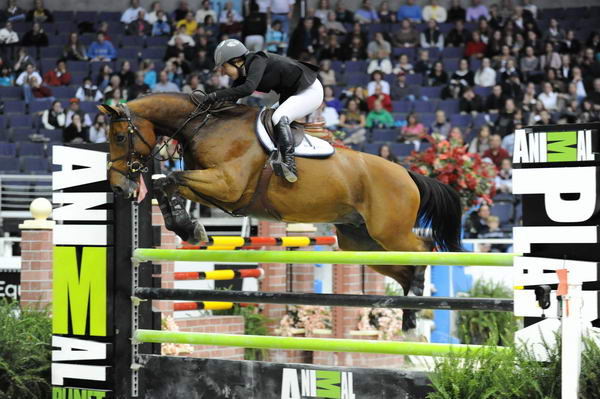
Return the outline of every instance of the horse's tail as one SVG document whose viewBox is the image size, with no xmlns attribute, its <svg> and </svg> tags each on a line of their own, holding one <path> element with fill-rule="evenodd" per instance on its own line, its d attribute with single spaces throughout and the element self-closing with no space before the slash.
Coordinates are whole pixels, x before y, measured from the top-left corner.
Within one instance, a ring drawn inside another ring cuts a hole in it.
<svg viewBox="0 0 600 399">
<path fill-rule="evenodd" d="M 458 252 L 463 251 L 461 243 L 461 229 L 462 207 L 459 194 L 451 187 L 435 179 L 407 170 L 417 186 L 421 197 L 420 207 L 418 212 L 419 222 L 425 227 L 430 227 L 432 230 L 432 237 L 440 250 Z"/>
</svg>

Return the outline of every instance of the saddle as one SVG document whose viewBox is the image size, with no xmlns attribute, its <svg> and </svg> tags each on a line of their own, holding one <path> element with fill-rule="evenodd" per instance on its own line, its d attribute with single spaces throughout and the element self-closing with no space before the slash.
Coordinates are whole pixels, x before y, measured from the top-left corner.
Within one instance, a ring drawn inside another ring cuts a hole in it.
<svg viewBox="0 0 600 399">
<path fill-rule="evenodd" d="M 306 134 L 312 135 L 316 137 L 323 132 L 324 126 L 324 122 L 310 123 L 303 123 L 296 121 L 292 121 L 290 126 L 294 140 L 295 147 L 298 147 L 303 141 Z M 272 141 L 276 144 L 277 140 L 276 137 L 275 126 L 272 121 L 272 117 L 276 109 L 266 108 L 260 115 L 260 119 L 268 134 Z"/>
</svg>

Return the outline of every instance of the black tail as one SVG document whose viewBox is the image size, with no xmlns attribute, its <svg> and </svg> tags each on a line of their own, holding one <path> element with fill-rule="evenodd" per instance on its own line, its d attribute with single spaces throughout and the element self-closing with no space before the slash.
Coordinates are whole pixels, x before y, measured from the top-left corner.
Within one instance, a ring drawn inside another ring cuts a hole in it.
<svg viewBox="0 0 600 399">
<path fill-rule="evenodd" d="M 420 208 L 418 214 L 421 224 L 431 226 L 433 239 L 440 250 L 458 252 L 463 251 L 461 243 L 461 229 L 462 207 L 459 194 L 453 188 L 434 179 L 409 170 L 409 174 L 415 182 L 419 190 L 421 198 Z"/>
</svg>

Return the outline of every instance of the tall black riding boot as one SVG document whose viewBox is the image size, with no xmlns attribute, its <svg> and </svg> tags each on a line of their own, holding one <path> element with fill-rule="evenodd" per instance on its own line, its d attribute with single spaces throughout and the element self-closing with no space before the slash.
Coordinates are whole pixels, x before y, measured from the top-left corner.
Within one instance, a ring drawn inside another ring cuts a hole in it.
<svg viewBox="0 0 600 399">
<path fill-rule="evenodd" d="M 292 183 L 297 181 L 297 174 L 294 153 L 294 142 L 288 117 L 283 116 L 277 125 L 277 143 L 282 159 L 282 163 L 278 165 L 283 176 L 288 182 Z"/>
</svg>

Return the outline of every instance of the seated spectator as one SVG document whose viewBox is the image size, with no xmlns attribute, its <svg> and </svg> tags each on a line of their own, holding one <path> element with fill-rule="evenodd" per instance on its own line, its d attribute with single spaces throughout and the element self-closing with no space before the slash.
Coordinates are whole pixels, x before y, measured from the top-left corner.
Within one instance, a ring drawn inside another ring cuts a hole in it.
<svg viewBox="0 0 600 399">
<path fill-rule="evenodd" d="M 422 74 L 425 78 L 430 74 L 433 69 L 433 63 L 430 59 L 428 50 L 419 50 L 418 59 L 414 67 L 414 73 Z"/>
<path fill-rule="evenodd" d="M 319 77 L 322 84 L 331 86 L 336 85 L 336 73 L 331 67 L 331 61 L 327 60 L 322 60 L 320 64 Z"/>
<path fill-rule="evenodd" d="M 490 148 L 483 153 L 483 158 L 489 158 L 494 164 L 499 169 L 503 160 L 510 157 L 509 153 L 505 149 L 501 147 L 502 140 L 500 135 L 496 134 L 490 136 Z"/>
<path fill-rule="evenodd" d="M 34 76 L 36 77 L 37 81 L 41 83 L 43 80 L 41 76 L 34 65 L 32 64 L 28 64 L 23 72 L 20 73 L 17 78 L 15 82 L 16 86 L 21 86 L 25 85 L 29 82 L 31 77 Z"/>
<path fill-rule="evenodd" d="M 370 129 L 375 128 L 391 128 L 394 124 L 394 120 L 390 112 L 383 108 L 383 104 L 379 101 L 375 101 L 374 108 L 367 114 L 366 123 L 366 127 Z"/>
<path fill-rule="evenodd" d="M 153 88 L 152 90 L 154 93 L 167 92 L 180 92 L 179 87 L 173 82 L 169 81 L 167 72 L 163 70 L 159 75 L 159 80 Z"/>
<path fill-rule="evenodd" d="M 488 232 L 489 228 L 487 224 L 488 219 L 490 216 L 490 208 L 486 203 L 482 203 L 476 213 L 472 211 L 466 219 L 465 224 L 465 236 L 469 238 L 475 238 Z"/>
<path fill-rule="evenodd" d="M 461 146 L 465 146 L 464 137 L 462 132 L 460 128 L 455 126 L 456 127 L 452 127 L 450 131 L 448 136 L 448 140 L 452 143 Z"/>
<path fill-rule="evenodd" d="M 18 73 L 25 71 L 29 65 L 33 65 L 37 69 L 37 63 L 34 57 L 28 54 L 26 47 L 19 47 L 17 54 L 16 61 L 13 66 L 13 69 Z"/>
<path fill-rule="evenodd" d="M 88 60 L 87 53 L 84 45 L 80 43 L 78 33 L 72 32 L 69 36 L 68 42 L 63 49 L 63 56 L 66 60 L 79 61 Z"/>
<path fill-rule="evenodd" d="M 493 67 L 497 70 L 507 67 L 508 61 L 516 62 L 516 58 L 512 55 L 510 47 L 505 44 L 501 46 L 500 54 L 495 56 L 493 59 Z"/>
<path fill-rule="evenodd" d="M 488 41 L 486 47 L 486 56 L 493 59 L 501 54 L 504 43 L 505 42 L 501 30 L 494 30 L 492 36 Z"/>
<path fill-rule="evenodd" d="M 480 112 L 483 112 L 483 102 L 480 96 L 475 93 L 471 87 L 468 87 L 464 89 L 462 96 L 460 100 L 460 114 L 471 114 L 475 116 Z"/>
<path fill-rule="evenodd" d="M 552 86 L 554 91 L 558 93 L 565 92 L 567 88 L 566 83 L 561 79 L 559 77 L 556 69 L 552 68 L 546 68 L 545 71 L 544 81 L 549 82 Z"/>
<path fill-rule="evenodd" d="M 496 188 L 497 192 L 512 194 L 512 163 L 510 158 L 506 158 L 501 161 L 501 165 L 495 180 Z"/>
<path fill-rule="evenodd" d="M 420 37 L 419 33 L 412 25 L 409 19 L 404 19 L 401 23 L 401 27 L 393 33 L 392 38 L 392 42 L 395 47 L 406 48 L 411 47 L 415 47 L 419 45 Z"/>
<path fill-rule="evenodd" d="M 510 79 L 510 78 L 513 74 L 517 74 L 521 79 L 521 75 L 519 71 L 516 67 L 515 61 L 511 59 L 509 59 L 506 64 L 506 66 L 499 69 L 501 82 L 503 83 Z"/>
<path fill-rule="evenodd" d="M 314 46 L 317 39 L 315 33 L 313 19 L 305 18 L 296 28 L 292 34 L 289 46 L 288 55 L 294 58 L 299 58 L 303 54 L 313 54 L 315 50 Z"/>
<path fill-rule="evenodd" d="M 455 82 L 462 87 L 472 87 L 474 84 L 474 74 L 469 69 L 469 62 L 467 58 L 462 58 L 459 63 L 459 69 L 452 74 L 450 80 Z"/>
<path fill-rule="evenodd" d="M 128 101 L 124 98 L 122 94 L 122 90 L 118 87 L 115 88 L 115 89 L 106 93 L 106 99 L 105 104 L 108 105 L 112 106 L 116 106 L 120 104 L 124 104 Z"/>
<path fill-rule="evenodd" d="M 411 143 L 414 145 L 416 151 L 419 151 L 421 141 L 427 136 L 427 132 L 425 126 L 421 123 L 418 120 L 416 113 L 410 113 L 407 117 L 407 124 L 401 128 L 401 134 L 400 138 L 402 142 Z"/>
<path fill-rule="evenodd" d="M 153 1 L 146 16 L 146 21 L 152 26 L 156 22 L 158 17 L 158 12 L 162 11 L 164 15 L 164 11 L 161 6 L 160 1 Z"/>
<path fill-rule="evenodd" d="M 63 130 L 63 143 L 82 143 L 87 142 L 88 138 L 88 129 L 82 122 L 81 118 L 79 114 L 74 114 L 71 123 L 66 126 Z"/>
<path fill-rule="evenodd" d="M 486 52 L 486 44 L 481 40 L 481 36 L 479 31 L 472 31 L 471 38 L 466 44 L 464 55 L 466 57 L 483 58 Z"/>
<path fill-rule="evenodd" d="M 137 98 L 141 95 L 150 93 L 151 90 L 149 85 L 144 82 L 144 71 L 139 71 L 135 73 L 135 80 L 132 86 L 128 88 L 128 97 L 131 101 Z"/>
<path fill-rule="evenodd" d="M 577 123 L 583 123 L 596 122 L 600 121 L 600 109 L 594 106 L 589 99 L 584 99 L 581 105 L 581 112 L 577 120 Z"/>
<path fill-rule="evenodd" d="M 375 109 L 375 104 L 378 100 L 380 102 L 383 108 L 389 112 L 392 112 L 392 105 L 390 96 L 382 91 L 381 83 L 375 86 L 375 92 L 367 98 L 368 109 L 371 110 Z"/>
<path fill-rule="evenodd" d="M 593 82 L 593 91 L 592 91 L 587 95 L 586 99 L 595 106 L 595 107 L 600 108 L 600 78 L 595 78 Z"/>
<path fill-rule="evenodd" d="M 0 71 L 0 87 L 7 87 L 12 86 L 14 85 L 14 81 L 15 79 L 11 69 L 9 66 L 4 64 L 1 68 Z"/>
<path fill-rule="evenodd" d="M 121 62 L 121 68 L 118 73 L 123 87 L 128 88 L 134 84 L 135 78 L 135 73 L 131 69 L 131 65 L 130 61 L 126 60 Z"/>
<path fill-rule="evenodd" d="M 398 161 L 397 157 L 393 154 L 389 145 L 387 144 L 383 144 L 379 147 L 378 151 L 378 155 L 383 158 L 391 162 L 397 163 Z"/>
<path fill-rule="evenodd" d="M 447 20 L 446 22 L 450 23 L 458 21 L 466 21 L 466 11 L 461 5 L 459 0 L 451 0 L 450 7 L 447 12 Z"/>
<path fill-rule="evenodd" d="M 327 19 L 322 23 L 326 28 L 330 34 L 341 35 L 346 35 L 347 31 L 343 24 L 340 21 L 336 20 L 336 15 L 334 11 L 329 11 L 327 15 Z"/>
<path fill-rule="evenodd" d="M 433 18 L 439 24 L 446 22 L 447 18 L 447 13 L 446 9 L 438 4 L 438 0 L 430 0 L 428 5 L 423 8 L 422 14 L 422 18 L 424 21 L 428 21 Z"/>
<path fill-rule="evenodd" d="M 467 42 L 471 37 L 471 33 L 464 27 L 464 20 L 455 20 L 455 27 L 449 32 L 445 41 L 447 46 L 460 47 L 465 46 Z"/>
<path fill-rule="evenodd" d="M 34 0 L 34 9 L 27 12 L 25 20 L 29 22 L 34 22 L 43 23 L 47 22 L 49 23 L 53 22 L 53 15 L 49 10 L 45 9 L 42 0 Z"/>
<path fill-rule="evenodd" d="M 448 82 L 448 74 L 444 71 L 443 67 L 443 63 L 441 61 L 437 61 L 434 65 L 432 71 L 429 73 L 427 81 L 428 81 L 428 86 L 434 87 L 437 86 L 445 86 Z"/>
<path fill-rule="evenodd" d="M 60 101 L 53 101 L 50 109 L 43 111 L 41 119 L 42 125 L 44 129 L 50 130 L 61 129 L 65 126 L 66 116 L 64 110 Z"/>
<path fill-rule="evenodd" d="M 182 20 L 186 17 L 186 14 L 190 11 L 189 4 L 186 0 L 183 0 L 178 2 L 178 7 L 172 12 L 171 19 L 176 22 Z"/>
<path fill-rule="evenodd" d="M 408 19 L 416 23 L 420 23 L 422 20 L 422 11 L 420 6 L 416 4 L 414 0 L 406 0 L 406 4 L 402 5 L 399 9 L 397 13 L 397 20 L 402 21 L 400 20 Z"/>
<path fill-rule="evenodd" d="M 346 111 L 342 112 L 340 116 L 339 126 L 343 131 L 347 133 L 347 137 L 342 141 L 346 144 L 360 144 L 365 141 L 366 131 L 366 121 L 365 114 L 360 109 L 356 100 L 350 99 L 348 102 Z"/>
<path fill-rule="evenodd" d="M 109 127 L 106 121 L 106 116 L 102 113 L 98 113 L 89 129 L 89 141 L 92 143 L 103 143 L 107 142 L 107 138 L 109 129 Z"/>
<path fill-rule="evenodd" d="M 581 44 L 579 40 L 575 37 L 575 31 L 571 29 L 567 31 L 566 38 L 560 44 L 561 47 L 560 50 L 561 53 L 565 53 L 573 55 L 579 54 L 581 50 Z"/>
<path fill-rule="evenodd" d="M 335 8 L 336 20 L 342 23 L 353 23 L 354 21 L 354 14 L 352 11 L 348 10 L 346 6 L 343 1 L 344 0 L 338 0 Z"/>
<path fill-rule="evenodd" d="M 9 0 L 6 8 L 4 11 L 6 20 L 11 22 L 25 20 L 26 14 L 25 10 L 17 6 L 17 0 Z"/>
<path fill-rule="evenodd" d="M 188 35 L 187 32 L 186 28 L 184 26 L 180 26 L 173 36 L 171 38 L 167 44 L 172 47 L 175 43 L 175 39 L 179 38 L 188 46 L 192 46 L 192 47 L 196 46 L 196 43 L 192 36 Z"/>
<path fill-rule="evenodd" d="M 481 238 L 494 239 L 505 238 L 505 233 L 499 228 L 500 224 L 500 219 L 496 216 L 488 216 L 486 223 L 488 227 L 488 231 L 486 233 L 478 234 L 476 238 Z M 507 245 L 494 244 L 494 245 L 486 244 L 490 247 L 488 248 L 482 252 L 506 252 Z"/>
<path fill-rule="evenodd" d="M 557 45 L 562 42 L 566 39 L 566 35 L 563 29 L 559 27 L 559 22 L 554 18 L 550 18 L 549 25 L 543 39 L 544 41 L 554 43 L 552 44 Z"/>
<path fill-rule="evenodd" d="M 208 56 L 207 52 L 204 50 L 199 50 L 191 64 L 191 69 L 194 71 L 202 72 L 202 76 L 206 74 L 210 71 L 214 69 L 214 62 L 213 58 Z"/>
<path fill-rule="evenodd" d="M 259 5 L 252 3 L 250 7 L 250 13 L 243 19 L 242 38 L 245 45 L 250 51 L 262 51 L 264 47 L 265 36 L 267 29 L 267 20 L 264 14 L 259 13 Z"/>
<path fill-rule="evenodd" d="M 340 60 L 340 61 L 344 59 L 344 50 L 341 45 L 338 41 L 338 36 L 334 34 L 328 36 L 328 41 L 322 49 L 320 53 L 320 58 L 325 59 L 336 60 Z"/>
<path fill-rule="evenodd" d="M 543 82 L 543 91 L 538 96 L 538 100 L 540 100 L 544 106 L 545 109 L 552 112 L 558 110 L 558 96 L 556 92 L 554 92 L 552 85 L 548 82 Z"/>
<path fill-rule="evenodd" d="M 190 36 L 194 35 L 197 29 L 198 24 L 194 18 L 194 15 L 192 11 L 188 11 L 186 14 L 184 19 L 178 20 L 175 26 L 178 31 L 180 27 L 185 27 L 185 33 Z M 227 22 L 227 16 L 225 13 L 224 16 L 225 18 L 223 22 Z"/>
<path fill-rule="evenodd" d="M 364 43 L 360 37 L 354 36 L 349 44 L 346 48 L 345 61 L 352 61 L 365 60 L 367 57 L 367 52 Z"/>
<path fill-rule="evenodd" d="M 390 10 L 389 6 L 389 2 L 384 0 L 380 4 L 380 6 L 378 10 L 378 17 L 380 22 L 382 23 L 386 23 L 390 24 L 396 22 L 396 14 Z"/>
<path fill-rule="evenodd" d="M 16 46 L 19 42 L 19 36 L 17 32 L 13 30 L 12 24 L 10 21 L 5 24 L 4 28 L 0 29 L 0 45 L 2 52 L 3 58 L 13 58 L 14 54 L 14 50 Z"/>
<path fill-rule="evenodd" d="M 308 123 L 324 123 L 325 128 L 333 131 L 337 130 L 339 122 L 339 115 L 336 109 L 332 107 L 327 106 L 327 104 L 323 101 L 319 108 L 312 113 L 308 117 Z"/>
<path fill-rule="evenodd" d="M 363 0 L 360 8 L 355 12 L 354 17 L 355 21 L 366 24 L 379 22 L 379 18 L 377 12 L 373 6 L 370 0 Z"/>
<path fill-rule="evenodd" d="M 109 27 L 108 22 L 104 21 L 101 21 L 99 24 L 98 28 L 96 33 L 102 33 L 105 41 L 113 42 L 112 41 L 109 31 Z"/>
<path fill-rule="evenodd" d="M 490 59 L 486 57 L 482 59 L 482 63 L 475 73 L 474 81 L 477 86 L 484 87 L 491 87 L 495 85 L 496 81 L 496 72 L 491 66 Z"/>
<path fill-rule="evenodd" d="M 190 59 L 192 58 L 192 54 L 193 48 L 189 46 L 184 42 L 182 38 L 178 36 L 179 37 L 175 37 L 174 44 L 167 46 L 164 58 L 165 61 L 169 60 L 173 58 L 180 58 L 180 55 L 183 55 L 183 58 Z"/>
<path fill-rule="evenodd" d="M 435 121 L 429 126 L 429 130 L 431 135 L 439 135 L 443 137 L 448 137 L 451 127 L 451 126 L 447 119 L 445 112 L 442 110 L 437 110 L 435 114 Z"/>
<path fill-rule="evenodd" d="M 328 85 L 324 86 L 324 100 L 327 106 L 330 107 L 334 108 L 338 113 L 341 113 L 343 109 L 343 105 L 341 101 L 337 98 L 335 97 L 334 92 L 332 87 Z"/>
<path fill-rule="evenodd" d="M 226 23 L 230 18 L 235 22 L 241 22 L 243 19 L 236 10 L 233 6 L 233 3 L 230 1 L 226 1 L 228 2 L 225 2 L 223 10 L 221 11 L 219 16 L 219 20 L 218 20 L 220 24 Z"/>
<path fill-rule="evenodd" d="M 385 74 L 389 74 L 392 73 L 392 65 L 390 59 L 392 49 L 390 43 L 384 39 L 382 32 L 376 32 L 374 38 L 375 39 L 368 44 L 367 52 L 370 60 L 371 60 L 367 69 L 367 73 L 372 73 L 375 71 L 381 71 Z"/>
<path fill-rule="evenodd" d="M 542 110 L 539 115 L 539 120 L 534 124 L 539 125 L 550 125 L 555 123 L 549 111 L 545 110 Z"/>
<path fill-rule="evenodd" d="M 353 100 L 357 103 L 358 107 L 361 111 L 365 112 L 365 116 L 368 111 L 369 111 L 367 101 L 369 94 L 367 89 L 359 86 L 360 87 L 351 88 L 344 93 L 344 96 L 346 100 L 346 107 L 348 107 L 351 100 Z M 382 84 L 382 88 L 386 86 Z"/>
<path fill-rule="evenodd" d="M 65 123 L 68 127 L 72 122 L 74 115 L 78 115 L 84 127 L 90 127 L 92 123 L 90 116 L 80 108 L 80 101 L 77 97 L 69 99 L 69 108 L 66 114 L 66 119 Z"/>
<path fill-rule="evenodd" d="M 152 25 L 147 22 L 145 18 L 146 18 L 145 12 L 143 9 L 138 12 L 137 18 L 127 25 L 126 32 L 127 35 L 140 36 L 144 37 L 150 35 L 152 32 Z"/>
<path fill-rule="evenodd" d="M 151 32 L 152 36 L 166 36 L 170 35 L 171 31 L 171 26 L 169 22 L 166 14 L 163 10 L 159 10 L 156 15 L 156 19 L 152 24 L 152 28 Z"/>
<path fill-rule="evenodd" d="M 98 33 L 96 37 L 98 39 L 89 46 L 87 53 L 87 57 L 92 61 L 112 61 L 116 56 L 116 51 L 114 47 L 110 41 L 105 41 L 103 33 Z"/>
<path fill-rule="evenodd" d="M 398 74 L 402 73 L 403 74 L 409 74 L 414 72 L 413 70 L 413 66 L 409 61 L 408 55 L 402 53 L 399 57 L 398 62 L 395 66 L 392 72 L 397 75 Z"/>
<path fill-rule="evenodd" d="M 106 88 L 110 83 L 110 81 L 113 71 L 110 65 L 106 64 L 102 65 L 100 69 L 96 78 L 96 84 L 100 90 L 104 93 Z"/>
<path fill-rule="evenodd" d="M 83 85 L 78 88 L 76 92 L 75 97 L 81 101 L 86 101 L 101 102 L 104 97 L 102 91 L 96 86 L 92 84 L 92 80 L 89 76 L 84 78 Z"/>
<path fill-rule="evenodd" d="M 483 18 L 480 18 L 477 25 L 477 29 L 475 29 L 479 32 L 481 41 L 487 45 L 493 34 L 493 32 L 490 26 L 489 25 L 488 20 Z"/>
<path fill-rule="evenodd" d="M 106 97 L 108 97 L 108 94 L 112 92 L 116 89 L 120 89 L 123 98 L 127 98 L 123 91 L 122 83 L 119 75 L 117 74 L 111 74 L 109 80 L 108 85 L 105 87 L 103 91 Z"/>
<path fill-rule="evenodd" d="M 488 125 L 483 125 L 479 130 L 476 137 L 470 142 L 468 149 L 468 153 L 476 153 L 482 156 L 484 152 L 489 149 L 490 134 L 490 129 Z"/>
<path fill-rule="evenodd" d="M 375 89 L 377 85 L 381 85 L 383 93 L 390 94 L 390 87 L 389 83 L 385 80 L 383 75 L 381 71 L 375 71 L 371 73 L 371 79 L 373 79 L 369 83 L 367 87 L 367 95 L 369 96 L 375 93 Z"/>
<path fill-rule="evenodd" d="M 44 76 L 44 81 L 47 85 L 52 86 L 66 86 L 70 85 L 71 81 L 71 73 L 67 69 L 65 60 L 59 59 L 56 63 L 56 67 L 53 69 L 48 71 Z"/>
<path fill-rule="evenodd" d="M 274 20 L 271 24 L 270 28 L 268 28 L 265 41 L 266 51 L 282 55 L 285 54 L 288 43 L 288 38 L 286 33 L 282 31 L 282 25 L 280 20 Z"/>
<path fill-rule="evenodd" d="M 489 11 L 485 5 L 481 4 L 481 0 L 472 0 L 472 5 L 466 9 L 466 22 L 478 22 L 482 17 L 487 20 L 490 18 Z"/>
<path fill-rule="evenodd" d="M 441 51 L 444 47 L 444 38 L 435 20 L 431 19 L 427 21 L 427 27 L 420 35 L 420 46 L 423 48 L 432 48 L 437 47 Z"/>
<path fill-rule="evenodd" d="M 24 34 L 22 41 L 22 45 L 32 47 L 32 46 L 39 47 L 44 47 L 48 46 L 48 37 L 46 33 L 38 22 L 33 23 L 32 29 Z"/>
<path fill-rule="evenodd" d="M 542 49 L 542 44 L 538 37 L 536 32 L 532 30 L 526 32 L 526 35 L 525 46 L 530 46 L 533 48 L 534 52 L 536 55 L 540 53 Z"/>
<path fill-rule="evenodd" d="M 586 47 L 594 49 L 595 53 L 600 52 L 600 34 L 598 31 L 594 30 L 589 34 L 585 44 L 586 44 Z"/>
<path fill-rule="evenodd" d="M 165 67 L 165 71 L 167 71 L 168 79 L 169 81 L 174 83 L 180 88 L 184 85 L 184 76 L 183 69 L 180 64 L 178 60 L 173 59 L 168 61 L 167 60 Z"/>
<path fill-rule="evenodd" d="M 149 59 L 144 59 L 140 65 L 140 70 L 144 75 L 144 81 L 151 89 L 155 86 L 157 78 L 156 71 L 154 70 L 155 66 L 153 61 Z"/>
<path fill-rule="evenodd" d="M 515 128 L 515 122 L 517 111 L 514 100 L 511 98 L 506 98 L 504 106 L 498 116 L 495 123 L 495 133 L 503 138 L 508 135 L 514 132 Z"/>
<path fill-rule="evenodd" d="M 217 20 L 217 16 L 216 12 L 212 9 L 210 0 L 204 0 L 201 2 L 202 6 L 197 12 L 196 10 L 195 19 L 198 24 L 203 24 L 205 21 L 206 16 L 210 16 L 214 19 L 212 20 Z"/>
<path fill-rule="evenodd" d="M 131 0 L 129 8 L 126 9 L 121 16 L 120 20 L 124 25 L 128 25 L 137 19 L 138 19 L 140 11 L 144 11 L 145 14 L 145 9 L 140 6 L 139 0 Z"/>
<path fill-rule="evenodd" d="M 393 100 L 405 100 L 414 101 L 421 98 L 420 86 L 416 85 L 408 85 L 406 82 L 406 74 L 402 73 L 399 73 L 396 78 L 395 82 L 391 89 L 391 96 Z"/>
<path fill-rule="evenodd" d="M 506 96 L 504 95 L 502 86 L 498 84 L 493 86 L 492 93 L 486 98 L 485 107 L 485 111 L 489 113 L 498 113 L 504 108 L 505 104 Z"/>
<path fill-rule="evenodd" d="M 184 93 L 190 94 L 197 90 L 201 90 L 204 91 L 204 85 L 201 83 L 200 78 L 198 74 L 193 73 L 188 76 L 186 84 L 183 86 L 181 92 Z"/>
<path fill-rule="evenodd" d="M 29 105 L 32 101 L 50 101 L 54 100 L 51 90 L 46 86 L 35 76 L 30 76 L 28 84 L 23 85 L 24 102 Z"/>
<path fill-rule="evenodd" d="M 554 50 L 554 46 L 551 42 L 547 42 L 545 46 L 545 50 L 539 59 L 539 65 L 540 69 L 544 70 L 550 68 L 559 69 L 561 66 L 561 58 L 559 54 Z"/>
<path fill-rule="evenodd" d="M 240 21 L 236 21 L 234 16 L 233 11 L 228 11 L 225 22 L 219 25 L 219 29 L 221 34 L 225 34 L 231 37 L 241 38 L 243 26 Z"/>
</svg>

